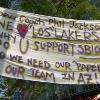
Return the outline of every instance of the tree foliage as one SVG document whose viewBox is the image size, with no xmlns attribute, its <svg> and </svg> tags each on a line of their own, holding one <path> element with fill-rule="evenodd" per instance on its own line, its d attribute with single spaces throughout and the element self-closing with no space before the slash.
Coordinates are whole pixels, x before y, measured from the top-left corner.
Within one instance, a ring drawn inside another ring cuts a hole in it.
<svg viewBox="0 0 100 100">
<path fill-rule="evenodd" d="M 19 6 L 21 6 L 19 7 L 25 11 L 28 11 L 34 13 L 43 14 L 53 16 L 57 16 L 67 18 L 82 19 L 80 20 L 85 19 L 96 19 L 98 15 L 98 8 L 97 10 L 96 6 L 89 2 L 89 0 L 31 0 L 25 1 L 27 0 L 22 0 L 22 1 Z"/>
<path fill-rule="evenodd" d="M 0 0 L 0 7 L 2 7 L 9 8 L 11 4 L 11 0 Z"/>
</svg>

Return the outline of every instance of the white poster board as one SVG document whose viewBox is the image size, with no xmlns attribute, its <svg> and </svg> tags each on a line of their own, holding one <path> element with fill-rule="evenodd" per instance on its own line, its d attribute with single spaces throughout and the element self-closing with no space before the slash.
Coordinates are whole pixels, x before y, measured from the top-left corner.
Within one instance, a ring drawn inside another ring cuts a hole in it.
<svg viewBox="0 0 100 100">
<path fill-rule="evenodd" d="M 41 15 L 29 13 L 12 10 L 3 8 L 0 8 L 0 75 L 13 78 L 27 80 L 45 82 L 61 84 L 99 84 L 100 82 L 100 21 L 98 20 L 79 20 L 67 19 L 55 17 Z"/>
</svg>

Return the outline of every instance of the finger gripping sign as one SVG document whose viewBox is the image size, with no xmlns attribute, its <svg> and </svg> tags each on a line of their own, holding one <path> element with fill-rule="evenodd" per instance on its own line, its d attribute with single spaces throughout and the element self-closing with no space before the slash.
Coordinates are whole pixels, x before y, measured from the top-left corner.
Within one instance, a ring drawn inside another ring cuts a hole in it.
<svg viewBox="0 0 100 100">
<path fill-rule="evenodd" d="M 42 15 L 29 13 L 2 8 L 0 8 L 0 75 L 7 77 L 26 80 L 44 82 L 54 83 L 61 84 L 99 84 L 100 82 L 100 29 L 100 21 L 96 20 L 81 20 L 67 19 L 61 18 Z"/>
</svg>

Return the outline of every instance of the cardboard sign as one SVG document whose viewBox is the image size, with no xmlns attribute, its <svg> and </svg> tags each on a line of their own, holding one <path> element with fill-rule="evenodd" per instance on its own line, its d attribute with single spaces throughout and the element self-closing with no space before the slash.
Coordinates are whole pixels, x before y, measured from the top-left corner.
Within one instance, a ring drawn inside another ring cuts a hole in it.
<svg viewBox="0 0 100 100">
<path fill-rule="evenodd" d="M 94 20 L 79 20 L 67 19 L 55 17 L 40 15 L 17 11 L 8 9 L 0 8 L 0 75 L 13 78 L 27 80 L 45 82 L 63 84 L 99 84 L 100 82 L 100 21 Z"/>
</svg>

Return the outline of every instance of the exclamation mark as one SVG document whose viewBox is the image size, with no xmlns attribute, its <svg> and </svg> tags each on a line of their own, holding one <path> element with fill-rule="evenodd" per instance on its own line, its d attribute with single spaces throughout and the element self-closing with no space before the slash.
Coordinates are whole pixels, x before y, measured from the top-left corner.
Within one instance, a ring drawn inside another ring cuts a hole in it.
<svg viewBox="0 0 100 100">
<path fill-rule="evenodd" d="M 95 79 L 99 78 L 97 77 L 97 73 L 94 73 L 95 77 Z M 100 82 L 96 81 L 96 85 L 97 84 Z"/>
<path fill-rule="evenodd" d="M 95 73 L 95 77 L 97 80 L 98 76 L 97 78 L 97 73 Z"/>
</svg>

